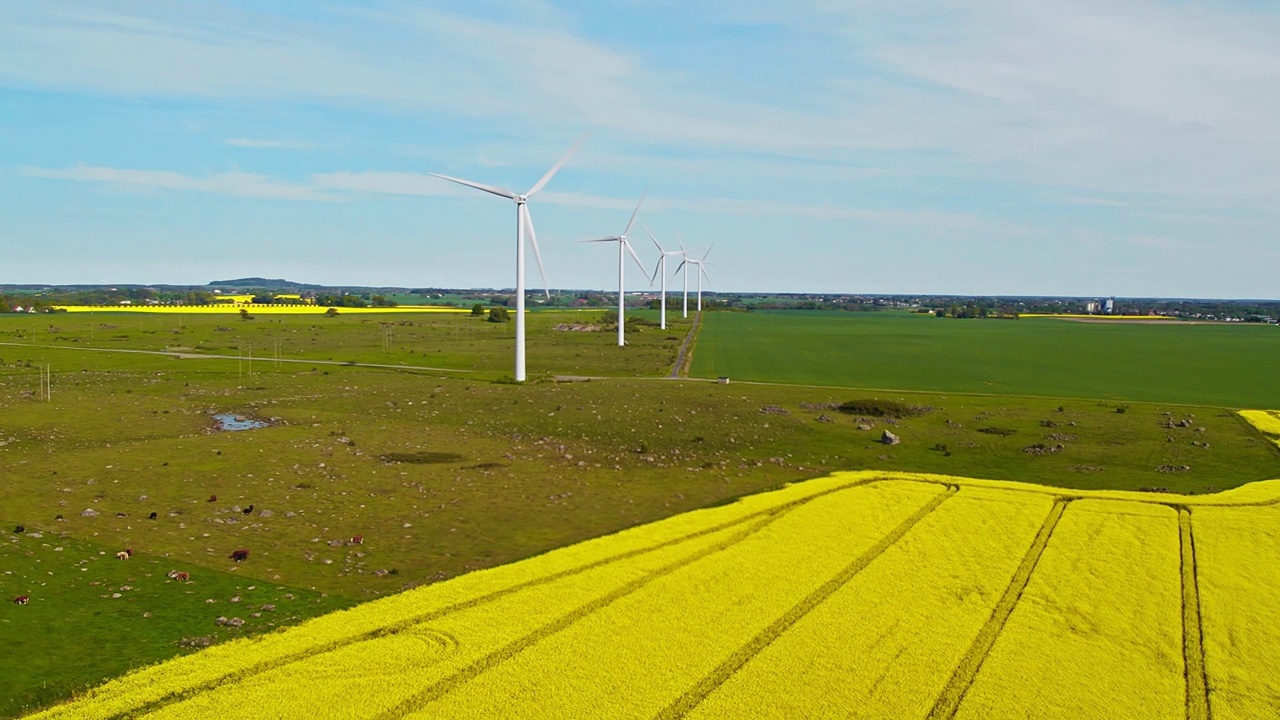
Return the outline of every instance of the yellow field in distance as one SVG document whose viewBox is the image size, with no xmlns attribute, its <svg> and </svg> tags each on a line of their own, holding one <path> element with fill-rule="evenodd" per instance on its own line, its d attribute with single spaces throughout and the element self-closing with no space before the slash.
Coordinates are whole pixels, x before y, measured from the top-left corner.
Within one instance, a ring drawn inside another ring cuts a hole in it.
<svg viewBox="0 0 1280 720">
<path fill-rule="evenodd" d="M 563 718 L 865 717 L 870 718 L 1181 718 L 1229 720 L 1275 716 L 1280 699 L 1280 544 L 1280 480 L 1258 482 L 1211 496 L 1057 489 L 1037 485 L 920 474 L 853 471 L 798 483 L 728 505 L 690 512 L 517 562 L 384 598 L 270 635 L 234 641 L 131 673 L 36 715 L 40 718 L 253 718 L 268 717 Z"/>
<path fill-rule="evenodd" d="M 1058 318 L 1104 320 L 1139 320 L 1162 321 L 1175 321 L 1179 318 L 1164 316 L 1134 315 L 1108 315 L 1086 314 L 1052 313 L 1022 313 L 1018 317 L 1027 318 Z"/>
<path fill-rule="evenodd" d="M 281 314 L 325 314 L 330 307 L 311 305 L 247 305 L 228 303 L 221 304 L 178 306 L 122 306 L 118 305 L 98 306 L 53 306 L 56 310 L 70 312 L 147 313 L 172 314 L 239 314 L 243 309 L 254 315 Z M 339 314 L 431 313 L 471 313 L 470 309 L 440 306 L 395 306 L 397 307 L 335 308 Z"/>
</svg>

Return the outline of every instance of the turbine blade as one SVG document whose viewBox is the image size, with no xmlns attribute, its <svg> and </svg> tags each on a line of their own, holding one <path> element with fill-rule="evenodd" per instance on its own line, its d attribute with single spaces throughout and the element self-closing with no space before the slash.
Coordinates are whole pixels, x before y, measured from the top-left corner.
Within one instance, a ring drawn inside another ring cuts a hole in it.
<svg viewBox="0 0 1280 720">
<path fill-rule="evenodd" d="M 651 287 L 655 281 L 661 269 L 664 256 L 660 255 L 655 265 L 655 269 L 651 276 L 650 283 Z"/>
<path fill-rule="evenodd" d="M 651 231 L 647 226 L 642 224 L 646 232 L 651 239 L 655 246 L 659 249 L 660 253 L 666 254 L 666 252 L 658 242 L 655 237 Z"/>
<path fill-rule="evenodd" d="M 584 243 L 614 242 L 622 240 L 622 238 L 618 236 L 610 236 L 606 237 L 594 239 L 580 240 L 575 242 Z"/>
<path fill-rule="evenodd" d="M 534 246 L 534 259 L 538 261 L 538 273 L 543 279 L 543 291 L 547 296 L 547 300 L 552 299 L 552 288 L 548 287 L 547 280 L 547 271 L 543 267 L 543 255 L 538 250 L 538 233 L 534 233 L 534 218 L 529 213 L 529 206 L 522 204 L 520 206 L 521 213 L 524 214 L 525 226 L 526 231 L 529 231 L 529 241 L 530 245 Z"/>
<path fill-rule="evenodd" d="M 642 262 L 637 255 L 628 241 L 622 239 L 622 243 L 639 268 L 640 268 L 642 273 L 646 272 Z"/>
<path fill-rule="evenodd" d="M 714 249 L 716 243 L 713 242 L 712 246 L 703 254 L 702 260 L 705 261 L 710 252 Z"/>
<path fill-rule="evenodd" d="M 515 199 L 515 194 L 502 188 L 482 184 L 436 173 L 429 173 L 430 175 L 476 189 L 509 199 Z"/>
<path fill-rule="evenodd" d="M 547 298 L 550 299 L 549 288 L 535 233 L 534 227 L 527 207 L 524 203 L 519 205 L 531 245 L 534 251 L 535 256 L 544 287 L 544 292 Z"/>
<path fill-rule="evenodd" d="M 526 193 L 526 197 L 531 197 L 542 189 L 550 180 L 568 161 L 585 141 L 590 137 L 591 133 L 589 132 L 584 134 L 546 174 Z"/>
<path fill-rule="evenodd" d="M 634 223 L 640 208 L 647 194 L 647 186 L 642 193 L 642 195 L 621 237 L 626 237 L 629 233 Z"/>
<path fill-rule="evenodd" d="M 673 277 L 681 272 L 689 262 L 686 258 L 678 265 L 676 269 L 673 273 Z"/>
</svg>

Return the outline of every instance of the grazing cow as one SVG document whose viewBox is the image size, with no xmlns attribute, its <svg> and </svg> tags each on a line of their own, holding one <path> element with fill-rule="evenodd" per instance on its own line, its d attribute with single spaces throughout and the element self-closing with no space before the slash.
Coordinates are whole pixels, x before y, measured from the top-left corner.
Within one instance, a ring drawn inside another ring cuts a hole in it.
<svg viewBox="0 0 1280 720">
<path fill-rule="evenodd" d="M 157 512 L 154 511 L 149 514 L 148 519 L 152 520 L 156 520 L 158 516 Z"/>
<path fill-rule="evenodd" d="M 25 526 L 23 525 L 17 525 L 15 528 L 14 532 L 19 534 L 25 532 Z"/>
<path fill-rule="evenodd" d="M 182 582 L 188 582 L 190 579 L 189 572 L 172 570 L 167 574 L 169 578 Z"/>
<path fill-rule="evenodd" d="M 127 560 L 131 557 L 130 553 L 125 551 L 121 551 L 116 554 L 116 558 L 123 560 Z"/>
<path fill-rule="evenodd" d="M 24 605 L 28 603 L 29 599 L 29 595 L 21 595 L 13 598 L 13 603 L 20 605 Z"/>
<path fill-rule="evenodd" d="M 211 495 L 208 500 L 208 502 L 212 503 L 217 501 L 217 496 L 215 495 Z"/>
<path fill-rule="evenodd" d="M 245 515 L 251 515 L 254 510 L 254 504 L 250 504 L 250 505 L 243 509 L 242 512 Z"/>
<path fill-rule="evenodd" d="M 236 562 L 240 562 L 246 560 L 249 555 L 249 549 L 236 549 L 229 557 Z"/>
<path fill-rule="evenodd" d="M 350 538 L 349 542 L 354 545 L 358 545 L 363 543 L 363 535 L 357 535 Z"/>
</svg>

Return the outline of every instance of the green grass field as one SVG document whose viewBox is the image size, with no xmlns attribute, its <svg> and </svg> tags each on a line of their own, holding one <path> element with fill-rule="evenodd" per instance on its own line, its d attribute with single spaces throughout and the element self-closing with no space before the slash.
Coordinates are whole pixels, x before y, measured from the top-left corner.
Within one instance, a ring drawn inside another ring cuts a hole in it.
<svg viewBox="0 0 1280 720">
<path fill-rule="evenodd" d="M 1280 329 L 1266 325 L 1168 323 L 1156 324 L 1103 324 L 1044 318 L 1014 320 L 955 320 L 902 312 L 864 313 L 767 311 L 744 313 L 707 313 L 690 373 L 698 377 L 728 376 L 742 380 L 854 387 L 1181 403 L 1248 408 L 1280 407 L 1280 388 L 1275 369 L 1280 366 Z"/>
<path fill-rule="evenodd" d="M 689 324 L 638 328 L 626 349 L 616 348 L 614 333 L 553 331 L 558 324 L 594 320 L 599 313 L 531 313 L 528 384 L 495 382 L 511 371 L 510 327 L 468 318 L 413 316 L 257 319 L 121 315 L 0 316 L 0 355 L 0 531 L 22 523 L 28 534 L 0 533 L 0 643 L 23 651 L 0 654 L 0 715 L 20 713 L 138 664 L 185 652 L 179 641 L 195 635 L 231 636 L 212 622 L 251 584 L 282 611 L 261 619 L 283 625 L 346 604 L 508 562 L 643 523 L 836 470 L 869 469 L 920 471 L 1088 488 L 1212 492 L 1280 474 L 1280 450 L 1232 412 L 1177 403 L 1020 397 L 665 380 Z M 916 330 L 938 348 L 962 343 L 929 332 L 1041 330 L 1040 325 L 832 314 L 800 317 L 815 327 L 810 345 L 829 347 L 856 325 L 862 345 L 875 341 L 875 326 L 892 335 Z M 874 396 L 925 408 L 921 414 L 897 419 L 842 414 L 831 405 Z M 709 314 L 694 359 L 723 354 L 723 329 L 751 315 Z M 215 411 L 269 420 L 268 428 L 232 433 L 214 430 Z M 933 365 L 904 360 L 897 377 L 912 388 L 927 388 L 937 375 Z M 255 361 L 139 354 L 124 349 L 235 355 L 252 346 Z M 163 576 L 170 568 L 192 572 L 193 586 L 180 588 Z M 52 397 L 42 401 L 38 368 L 53 368 Z M 250 560 L 236 564 L 226 556 L 240 546 L 252 549 Z M 903 438 L 899 446 L 877 442 L 886 428 Z M 557 375 L 612 377 L 559 383 Z M 117 562 L 113 553 L 134 547 L 135 559 Z M 791 355 L 813 353 L 796 336 Z M 76 651 L 75 637 L 105 651 Z M 19 593 L 32 595 L 28 606 L 7 602 Z M 786 326 L 789 314 L 761 325 Z"/>
</svg>

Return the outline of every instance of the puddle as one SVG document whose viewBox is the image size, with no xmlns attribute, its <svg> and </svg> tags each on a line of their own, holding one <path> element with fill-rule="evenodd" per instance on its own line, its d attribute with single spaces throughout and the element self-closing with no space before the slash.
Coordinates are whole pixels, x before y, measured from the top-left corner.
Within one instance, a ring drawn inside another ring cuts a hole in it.
<svg viewBox="0 0 1280 720">
<path fill-rule="evenodd" d="M 229 414 L 216 414 L 212 416 L 217 424 L 219 430 L 232 431 L 237 431 L 257 429 L 269 426 L 269 422 L 248 418 L 244 416 Z"/>
</svg>

